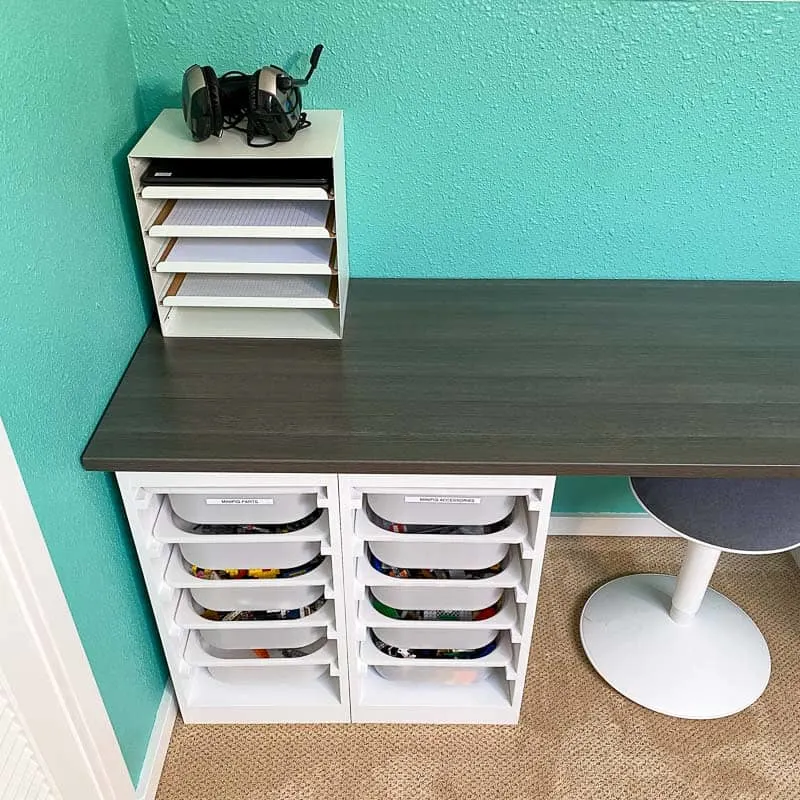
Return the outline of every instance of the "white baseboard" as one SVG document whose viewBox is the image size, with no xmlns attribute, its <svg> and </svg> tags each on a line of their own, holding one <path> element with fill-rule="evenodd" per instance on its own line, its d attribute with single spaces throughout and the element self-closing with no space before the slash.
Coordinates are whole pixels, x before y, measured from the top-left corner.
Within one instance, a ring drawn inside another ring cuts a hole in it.
<svg viewBox="0 0 800 800">
<path fill-rule="evenodd" d="M 136 789 L 136 800 L 155 800 L 157 790 L 164 764 L 173 728 L 177 715 L 177 705 L 171 683 L 169 680 L 166 686 L 158 709 Z"/>
<path fill-rule="evenodd" d="M 577 515 L 559 514 L 553 514 L 550 521 L 549 535 L 612 536 L 672 537 L 674 534 L 647 514 L 603 514 L 597 515 L 581 514 Z"/>
</svg>

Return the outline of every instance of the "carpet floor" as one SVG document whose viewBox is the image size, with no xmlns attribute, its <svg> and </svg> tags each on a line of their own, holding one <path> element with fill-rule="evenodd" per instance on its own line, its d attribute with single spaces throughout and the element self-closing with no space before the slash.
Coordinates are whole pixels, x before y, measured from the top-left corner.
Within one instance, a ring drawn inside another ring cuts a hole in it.
<svg viewBox="0 0 800 800">
<path fill-rule="evenodd" d="M 632 572 L 677 572 L 684 544 L 676 539 L 552 537 L 548 544 L 521 720 L 519 726 L 335 725 L 205 726 L 176 724 L 156 800 L 449 800 L 495 798 L 502 800 L 796 800 L 800 799 L 800 574 L 790 555 L 752 557 L 723 554 L 713 581 L 714 587 L 742 606 L 754 619 L 769 642 L 773 663 L 772 680 L 761 699 L 741 714 L 717 721 L 683 721 L 648 712 L 618 695 L 593 672 L 580 647 L 578 629 L 579 610 L 593 589 L 612 577 Z"/>
</svg>

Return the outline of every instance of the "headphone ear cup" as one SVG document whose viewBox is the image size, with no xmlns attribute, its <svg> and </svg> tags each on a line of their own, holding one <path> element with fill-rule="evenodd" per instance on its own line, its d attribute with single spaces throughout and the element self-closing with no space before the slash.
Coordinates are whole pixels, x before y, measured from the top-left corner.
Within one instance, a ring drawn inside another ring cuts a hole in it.
<svg viewBox="0 0 800 800">
<path fill-rule="evenodd" d="M 182 89 L 182 106 L 184 119 L 194 140 L 201 141 L 207 139 L 211 131 L 211 116 L 208 89 L 204 69 L 196 64 L 186 69 L 183 76 Z"/>
<path fill-rule="evenodd" d="M 222 133 L 223 127 L 223 114 L 220 93 L 219 81 L 213 68 L 209 66 L 202 67 L 208 93 L 211 122 L 211 128 L 210 135 L 218 136 Z"/>
</svg>

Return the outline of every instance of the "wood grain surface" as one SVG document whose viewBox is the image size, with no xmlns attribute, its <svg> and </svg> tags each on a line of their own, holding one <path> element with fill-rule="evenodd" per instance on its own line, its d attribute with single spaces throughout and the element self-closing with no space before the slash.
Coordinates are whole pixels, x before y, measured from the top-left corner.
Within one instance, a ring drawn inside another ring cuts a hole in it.
<svg viewBox="0 0 800 800">
<path fill-rule="evenodd" d="M 146 334 L 83 455 L 83 466 L 92 470 L 405 472 L 683 475 L 688 476 L 800 476 L 800 284 L 608 281 L 441 281 L 353 280 L 344 341 L 163 339 L 153 327 Z"/>
</svg>

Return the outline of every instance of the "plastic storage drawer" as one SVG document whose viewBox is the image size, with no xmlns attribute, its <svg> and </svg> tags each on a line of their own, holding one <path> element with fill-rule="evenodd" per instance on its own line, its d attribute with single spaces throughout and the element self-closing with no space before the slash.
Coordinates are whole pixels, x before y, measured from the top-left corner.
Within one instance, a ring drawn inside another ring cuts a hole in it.
<svg viewBox="0 0 800 800">
<path fill-rule="evenodd" d="M 200 635 L 204 644 L 222 650 L 275 649 L 297 648 L 306 647 L 325 636 L 325 628 L 316 628 L 289 627 L 284 629 L 274 628 L 263 630 L 244 628 L 235 629 L 227 628 L 221 628 L 217 630 L 201 630 Z"/>
<path fill-rule="evenodd" d="M 322 664 L 305 665 L 291 663 L 301 659 L 286 659 L 287 666 L 273 667 L 264 670 L 257 667 L 228 667 L 224 666 L 207 668 L 212 677 L 222 682 L 233 684 L 247 685 L 271 683 L 295 683 L 312 681 L 323 675 L 329 669 L 328 665 Z"/>
<path fill-rule="evenodd" d="M 312 513 L 317 507 L 317 495 L 312 493 L 270 494 L 266 491 L 260 494 L 242 493 L 184 494 L 180 493 L 170 494 L 169 499 L 172 509 L 176 515 L 182 519 L 195 524 L 225 525 L 240 524 L 281 524 L 300 520 Z"/>
<path fill-rule="evenodd" d="M 378 601 L 392 608 L 402 610 L 466 610 L 479 611 L 494 605 L 503 595 L 503 589 L 495 587 L 478 588 L 466 587 L 445 588 L 411 585 L 397 587 L 371 586 L 372 593 Z"/>
<path fill-rule="evenodd" d="M 481 628 L 468 628 L 469 623 L 465 623 L 465 627 L 461 629 L 399 628 L 374 628 L 374 634 L 386 645 L 402 649 L 439 649 L 474 650 L 487 646 L 498 637 L 498 631 Z"/>
<path fill-rule="evenodd" d="M 479 526 L 495 524 L 512 514 L 515 503 L 515 497 L 506 495 L 492 496 L 471 496 L 430 494 L 422 495 L 409 493 L 403 494 L 389 494 L 371 493 L 367 495 L 366 501 L 370 509 L 382 519 L 393 523 L 413 525 Z"/>
<path fill-rule="evenodd" d="M 224 682 L 240 684 L 293 683 L 312 681 L 324 674 L 330 668 L 328 663 L 303 663 L 311 659 L 301 656 L 275 656 L 265 659 L 251 651 L 219 649 L 207 646 L 206 652 L 216 657 L 221 663 L 217 666 L 208 666 L 207 668 L 212 677 Z M 240 665 L 225 666 L 224 662 L 226 658 L 233 660 L 252 659 L 252 666 Z M 321 636 L 316 640 L 321 648 L 325 642 Z M 262 664 L 264 660 L 269 660 L 269 665 Z"/>
<path fill-rule="evenodd" d="M 218 611 L 255 610 L 287 610 L 303 608 L 315 602 L 323 592 L 323 586 L 290 586 L 265 589 L 248 586 L 252 581 L 227 581 L 223 589 L 218 581 L 213 588 L 190 588 L 192 599 L 203 608 Z"/>
<path fill-rule="evenodd" d="M 454 667 L 446 665 L 438 666 L 425 666 L 405 665 L 401 663 L 397 666 L 374 666 L 375 671 L 382 677 L 388 680 L 422 684 L 457 685 L 466 685 L 473 684 L 488 678 L 491 672 L 491 668 L 485 668 L 469 666 L 459 667 Z"/>
<path fill-rule="evenodd" d="M 311 561 L 320 554 L 320 543 L 312 541 L 304 542 L 292 542 L 271 541 L 263 543 L 230 543 L 220 544 L 214 543 L 213 538 L 209 541 L 179 545 L 183 558 L 191 564 L 207 569 L 265 569 L 298 567 Z"/>
<path fill-rule="evenodd" d="M 325 673 L 328 668 L 328 664 L 291 664 L 299 659 L 287 658 L 287 665 L 283 667 L 271 667 L 267 669 L 260 669 L 256 667 L 208 667 L 211 677 L 223 682 L 248 685 L 270 683 L 301 683 L 315 680 Z"/>
<path fill-rule="evenodd" d="M 369 548 L 373 555 L 383 563 L 397 568 L 458 569 L 485 569 L 501 562 L 508 555 L 509 545 L 500 543 L 468 543 L 459 545 L 459 542 L 447 543 L 417 543 L 405 542 L 369 542 Z"/>
</svg>

